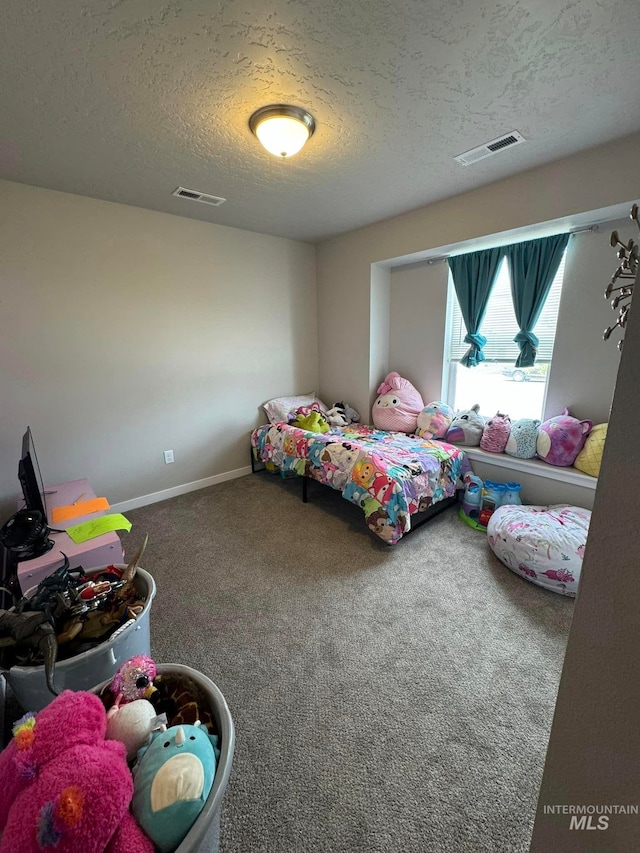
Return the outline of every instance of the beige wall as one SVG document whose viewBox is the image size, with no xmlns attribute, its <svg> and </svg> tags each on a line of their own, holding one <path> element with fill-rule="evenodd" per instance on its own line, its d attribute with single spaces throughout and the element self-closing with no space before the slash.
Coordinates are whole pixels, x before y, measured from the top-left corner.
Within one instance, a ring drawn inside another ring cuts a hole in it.
<svg viewBox="0 0 640 853">
<path fill-rule="evenodd" d="M 370 327 L 371 331 L 370 346 L 369 385 L 372 388 L 377 388 L 380 381 L 388 371 L 390 352 L 390 318 L 391 296 L 391 278 L 389 270 L 378 265 L 374 265 L 371 270 L 371 297 L 370 308 L 371 314 Z M 368 420 L 360 412 L 364 423 Z"/>
<path fill-rule="evenodd" d="M 628 218 L 600 227 L 597 232 L 577 234 L 570 240 L 558 319 L 556 338 L 545 409 L 545 418 L 559 414 L 566 405 L 576 417 L 593 419 L 594 424 L 608 421 L 620 358 L 616 343 L 617 337 L 607 342 L 602 339 L 604 330 L 614 321 L 616 316 L 603 294 L 618 263 L 616 253 L 609 243 L 611 231 L 616 228 L 625 241 L 634 236 L 632 221 Z"/>
<path fill-rule="evenodd" d="M 389 366 L 410 380 L 421 393 L 425 402 L 440 399 L 442 381 L 447 294 L 448 264 L 444 262 L 430 264 L 424 263 L 391 271 L 390 346 Z"/>
<path fill-rule="evenodd" d="M 314 246 L 141 209 L 0 181 L 0 473 L 2 509 L 5 515 L 14 508 L 21 437 L 26 425 L 32 426 L 43 475 L 51 483 L 87 476 L 98 493 L 117 503 L 246 467 L 249 462 L 248 432 L 265 419 L 258 405 L 273 396 L 317 389 L 317 331 Z M 164 449 L 174 449 L 175 463 L 164 465 Z"/>
<path fill-rule="evenodd" d="M 637 188 L 630 176 L 637 174 L 637 153 L 640 147 L 640 134 L 618 141 L 376 224 L 334 238 L 319 244 L 317 260 L 321 391 L 326 397 L 347 399 L 362 412 L 368 412 L 377 378 L 373 379 L 372 360 L 377 359 L 378 346 L 365 319 L 371 315 L 372 284 L 371 264 L 401 258 L 408 263 L 414 255 L 455 243 L 479 240 L 487 236 L 601 209 L 634 200 Z M 589 278 L 600 291 L 606 285 L 597 273 Z M 601 250 L 608 270 L 613 252 L 605 247 Z M 600 334 L 609 322 L 606 311 Z"/>
</svg>

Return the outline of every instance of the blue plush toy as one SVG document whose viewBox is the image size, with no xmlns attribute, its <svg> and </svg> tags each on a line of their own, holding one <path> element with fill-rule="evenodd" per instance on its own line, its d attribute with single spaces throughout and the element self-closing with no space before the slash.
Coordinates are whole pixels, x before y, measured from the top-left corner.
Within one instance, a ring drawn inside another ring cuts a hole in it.
<svg viewBox="0 0 640 853">
<path fill-rule="evenodd" d="M 512 423 L 509 437 L 505 449 L 505 453 L 514 457 L 526 459 L 533 458 L 536 454 L 536 445 L 540 420 L 527 418 L 523 418 Z"/>
<path fill-rule="evenodd" d="M 203 807 L 212 787 L 219 753 L 216 736 L 209 735 L 199 722 L 195 725 L 179 725 L 155 734 L 150 744 L 139 751 L 137 764 L 134 768 L 134 791 L 132 803 L 133 814 L 145 832 L 162 853 L 174 850 L 181 843 Z"/>
</svg>

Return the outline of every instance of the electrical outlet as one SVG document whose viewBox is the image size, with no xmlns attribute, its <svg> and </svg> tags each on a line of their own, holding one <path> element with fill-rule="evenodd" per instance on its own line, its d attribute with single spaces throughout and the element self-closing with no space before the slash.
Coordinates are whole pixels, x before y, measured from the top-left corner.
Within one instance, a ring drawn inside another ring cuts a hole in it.
<svg viewBox="0 0 640 853">
<path fill-rule="evenodd" d="M 169 464 L 174 462 L 174 455 L 173 450 L 165 450 L 164 453 L 165 464 Z"/>
</svg>

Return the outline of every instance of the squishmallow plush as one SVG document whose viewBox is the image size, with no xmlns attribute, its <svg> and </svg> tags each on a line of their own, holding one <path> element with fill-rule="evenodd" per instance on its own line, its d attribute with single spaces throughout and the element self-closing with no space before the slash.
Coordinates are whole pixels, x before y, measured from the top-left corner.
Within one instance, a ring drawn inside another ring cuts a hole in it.
<svg viewBox="0 0 640 853">
<path fill-rule="evenodd" d="M 203 807 L 212 787 L 219 755 L 217 736 L 209 735 L 204 727 L 197 720 L 195 725 L 184 725 L 174 726 L 161 733 L 156 733 L 150 745 L 140 750 L 134 772 L 132 811 L 139 824 L 162 853 L 175 850 L 184 838 Z"/>
<path fill-rule="evenodd" d="M 331 429 L 325 417 L 321 412 L 313 411 L 306 415 L 297 414 L 291 425 L 307 431 L 322 433 L 328 432 Z"/>
<path fill-rule="evenodd" d="M 396 372 L 390 372 L 378 389 L 378 397 L 373 405 L 372 416 L 374 424 L 378 429 L 410 433 L 414 433 L 416 429 L 418 416 L 424 407 L 424 402 L 419 392 L 409 381 L 403 378 Z"/>
<path fill-rule="evenodd" d="M 456 413 L 446 433 L 445 440 L 456 444 L 468 446 L 478 446 L 480 443 L 485 422 L 484 417 L 479 414 L 479 404 L 475 404 L 471 409 L 461 411 Z"/>
<path fill-rule="evenodd" d="M 593 426 L 592 421 L 586 420 L 580 421 L 570 415 L 568 409 L 565 408 L 562 414 L 554 417 L 541 424 L 539 428 L 536 448 L 538 457 L 549 464 L 560 467 L 572 466 L 586 439 Z"/>
<path fill-rule="evenodd" d="M 540 424 L 540 420 L 536 419 L 523 418 L 514 422 L 511 426 L 510 434 L 505 449 L 505 453 L 514 457 L 526 459 L 533 458 L 536 454 L 536 446 L 538 431 Z"/>
<path fill-rule="evenodd" d="M 599 475 L 603 451 L 607 433 L 608 423 L 602 423 L 594 426 L 587 437 L 583 448 L 578 454 L 574 462 L 574 467 L 594 477 L 598 477 Z"/>
<path fill-rule="evenodd" d="M 416 434 L 426 439 L 439 438 L 444 438 L 454 416 L 453 410 L 449 405 L 442 401 L 430 402 L 425 406 L 418 416 Z"/>
<path fill-rule="evenodd" d="M 508 415 L 497 412 L 496 415 L 489 420 L 484 427 L 480 444 L 481 449 L 490 452 L 499 453 L 503 453 L 509 438 L 511 429 L 511 421 Z"/>
</svg>

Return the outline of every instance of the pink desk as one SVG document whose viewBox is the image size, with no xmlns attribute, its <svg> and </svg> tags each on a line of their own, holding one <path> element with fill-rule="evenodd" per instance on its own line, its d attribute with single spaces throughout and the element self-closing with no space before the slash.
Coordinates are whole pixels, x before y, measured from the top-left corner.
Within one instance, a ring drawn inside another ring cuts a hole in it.
<svg viewBox="0 0 640 853">
<path fill-rule="evenodd" d="M 49 538 L 55 543 L 52 549 L 38 558 L 18 562 L 18 578 L 23 592 L 39 584 L 41 580 L 52 573 L 63 564 L 65 553 L 69 560 L 70 568 L 82 567 L 86 569 L 113 563 L 122 563 L 124 554 L 121 542 L 116 532 L 110 532 L 77 545 L 73 541 L 65 532 L 50 534 Z M 46 499 L 48 522 L 52 526 L 51 510 L 56 507 L 72 504 L 82 496 L 81 501 L 97 497 L 86 479 L 79 479 L 65 483 L 46 487 Z M 55 528 L 61 530 L 104 515 L 105 510 L 54 524 Z"/>
</svg>

